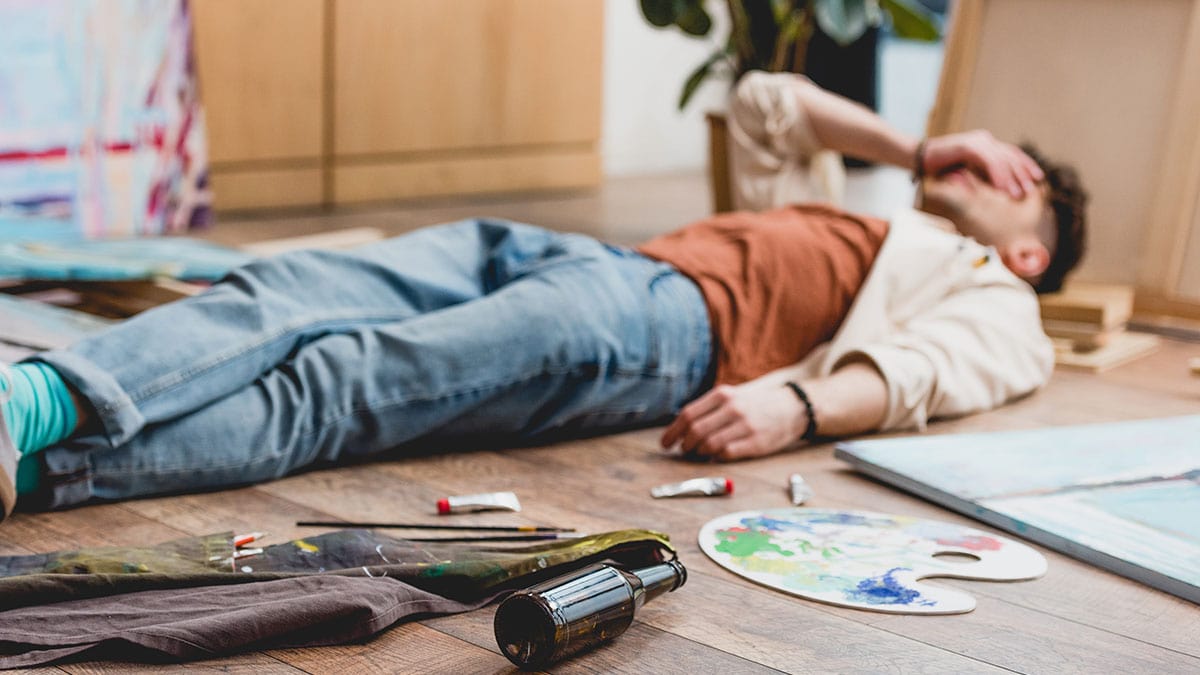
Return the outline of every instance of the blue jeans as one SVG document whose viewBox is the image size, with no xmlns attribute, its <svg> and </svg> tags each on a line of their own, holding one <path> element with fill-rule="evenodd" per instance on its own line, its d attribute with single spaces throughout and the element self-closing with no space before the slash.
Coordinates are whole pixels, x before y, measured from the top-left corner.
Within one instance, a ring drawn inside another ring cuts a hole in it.
<svg viewBox="0 0 1200 675">
<path fill-rule="evenodd" d="M 519 444 L 664 422 L 711 383 L 712 345 L 705 303 L 697 286 L 669 265 L 585 237 L 495 220 L 471 220 L 427 229 L 349 252 L 303 251 L 257 261 L 239 269 L 201 295 L 154 309 L 69 348 L 40 355 L 90 402 L 94 419 L 84 433 L 42 453 L 50 506 L 247 484 L 280 477 L 303 467 L 370 455 L 391 449 L 478 443 Z"/>
</svg>

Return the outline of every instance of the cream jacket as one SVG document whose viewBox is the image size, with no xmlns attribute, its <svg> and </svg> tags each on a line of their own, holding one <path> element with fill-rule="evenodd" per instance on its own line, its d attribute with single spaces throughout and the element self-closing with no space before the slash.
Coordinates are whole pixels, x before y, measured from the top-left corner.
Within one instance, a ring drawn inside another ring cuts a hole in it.
<svg viewBox="0 0 1200 675">
<path fill-rule="evenodd" d="M 930 418 L 961 415 L 993 408 L 1033 391 L 1048 381 L 1054 362 L 1053 346 L 1042 330 L 1037 297 L 1030 286 L 1007 270 L 994 250 L 953 232 L 947 221 L 906 208 L 890 219 L 889 232 L 849 313 L 832 340 L 820 346 L 799 363 L 758 378 L 745 386 L 776 386 L 787 380 L 826 376 L 850 360 L 865 359 L 874 364 L 887 384 L 888 402 L 882 429 L 924 428 Z M 736 176 L 735 203 L 744 208 L 766 208 L 793 200 L 797 190 L 812 189 L 810 167 L 820 150 L 797 98 L 786 93 L 796 76 L 751 74 L 739 85 L 730 111 L 731 158 Z"/>
</svg>

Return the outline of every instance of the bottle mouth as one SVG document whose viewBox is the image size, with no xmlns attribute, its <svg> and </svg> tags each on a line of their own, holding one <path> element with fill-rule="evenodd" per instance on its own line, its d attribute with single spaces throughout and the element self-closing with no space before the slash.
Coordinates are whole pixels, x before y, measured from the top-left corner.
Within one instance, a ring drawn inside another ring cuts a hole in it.
<svg viewBox="0 0 1200 675">
<path fill-rule="evenodd" d="M 502 654 L 515 665 L 523 669 L 536 669 L 548 663 L 555 649 L 555 626 L 545 607 L 534 598 L 519 592 L 500 603 L 494 618 L 494 632 Z"/>
<path fill-rule="evenodd" d="M 674 559 L 666 562 L 676 571 L 676 574 L 677 581 L 670 591 L 674 591 L 682 586 L 686 583 L 688 575 L 686 568 L 676 559 Z"/>
</svg>

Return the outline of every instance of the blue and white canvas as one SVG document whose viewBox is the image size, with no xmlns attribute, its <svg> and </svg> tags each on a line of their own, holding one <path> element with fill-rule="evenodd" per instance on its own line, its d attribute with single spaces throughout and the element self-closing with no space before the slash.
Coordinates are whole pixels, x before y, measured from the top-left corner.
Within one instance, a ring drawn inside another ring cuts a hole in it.
<svg viewBox="0 0 1200 675">
<path fill-rule="evenodd" d="M 1010 432 L 912 437 L 840 443 L 835 454 L 868 474 L 983 521 L 1200 604 L 1200 415 L 1174 418 Z"/>
<path fill-rule="evenodd" d="M 181 231 L 209 220 L 205 133 L 192 49 L 192 23 L 187 0 L 1 0 L 0 5 L 0 241 L 125 237 Z"/>
</svg>

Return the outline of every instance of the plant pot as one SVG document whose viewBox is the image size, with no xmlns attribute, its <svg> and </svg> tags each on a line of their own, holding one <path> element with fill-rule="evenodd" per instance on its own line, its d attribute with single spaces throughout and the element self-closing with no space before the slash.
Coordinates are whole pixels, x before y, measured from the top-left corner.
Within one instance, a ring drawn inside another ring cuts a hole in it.
<svg viewBox="0 0 1200 675">
<path fill-rule="evenodd" d="M 726 116 L 723 112 L 710 111 L 706 114 L 709 136 L 709 182 L 714 214 L 733 210 L 732 197 L 731 169 L 728 151 L 728 132 Z"/>
</svg>

